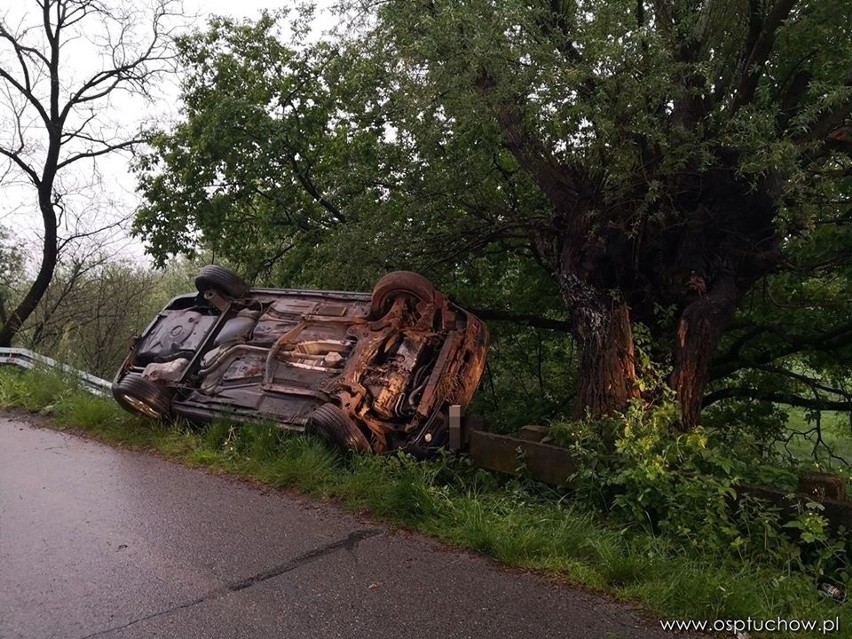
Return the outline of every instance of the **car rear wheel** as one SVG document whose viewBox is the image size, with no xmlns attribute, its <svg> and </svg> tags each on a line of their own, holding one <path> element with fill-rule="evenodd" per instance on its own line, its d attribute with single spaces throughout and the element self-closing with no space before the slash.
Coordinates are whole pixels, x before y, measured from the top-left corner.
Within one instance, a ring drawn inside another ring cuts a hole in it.
<svg viewBox="0 0 852 639">
<path fill-rule="evenodd" d="M 437 291 L 428 279 L 416 273 L 407 271 L 396 271 L 388 274 L 380 278 L 374 287 L 371 300 L 371 311 L 373 316 L 377 318 L 385 314 L 388 310 L 396 297 L 402 294 L 410 295 L 421 301 L 429 301 L 435 298 Z"/>
<path fill-rule="evenodd" d="M 120 405 L 127 410 L 154 419 L 164 419 L 168 417 L 171 411 L 171 405 L 174 394 L 173 389 L 158 385 L 144 378 L 137 373 L 129 373 L 118 382 L 112 385 L 113 395 Z"/>
<path fill-rule="evenodd" d="M 234 299 L 244 298 L 248 293 L 250 288 L 246 282 L 238 275 L 229 269 L 216 265 L 207 265 L 202 267 L 195 279 L 196 288 L 202 295 L 210 290 L 214 290 L 222 295 Z"/>
<path fill-rule="evenodd" d="M 345 450 L 351 450 L 361 453 L 371 452 L 371 446 L 365 435 L 343 410 L 334 404 L 328 403 L 316 409 L 310 416 L 305 430 L 310 434 L 317 434 L 333 444 Z"/>
</svg>

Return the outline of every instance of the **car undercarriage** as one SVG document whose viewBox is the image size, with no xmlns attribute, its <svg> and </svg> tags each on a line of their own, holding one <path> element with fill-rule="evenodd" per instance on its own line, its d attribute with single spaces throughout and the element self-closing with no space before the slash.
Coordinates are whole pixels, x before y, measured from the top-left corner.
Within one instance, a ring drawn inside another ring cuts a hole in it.
<svg viewBox="0 0 852 639">
<path fill-rule="evenodd" d="M 113 394 L 124 408 L 158 419 L 178 416 L 201 422 L 225 417 L 237 421 L 270 421 L 285 429 L 318 433 L 345 449 L 378 453 L 403 449 L 422 454 L 447 444 L 449 405 L 468 405 L 484 371 L 488 334 L 483 322 L 452 303 L 419 274 L 398 271 L 381 278 L 371 294 L 287 289 L 250 289 L 234 273 L 217 266 L 207 266 L 196 280 L 198 294 L 179 296 L 166 306 L 143 334 L 136 339 L 113 384 Z"/>
</svg>

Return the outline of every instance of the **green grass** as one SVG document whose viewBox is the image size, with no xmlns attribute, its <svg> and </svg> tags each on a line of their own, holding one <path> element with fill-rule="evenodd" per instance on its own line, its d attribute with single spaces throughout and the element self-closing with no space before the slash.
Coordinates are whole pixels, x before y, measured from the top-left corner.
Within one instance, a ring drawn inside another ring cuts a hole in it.
<svg viewBox="0 0 852 639">
<path fill-rule="evenodd" d="M 813 580 L 796 571 L 754 561 L 731 562 L 730 557 L 703 554 L 654 535 L 639 526 L 623 528 L 580 506 L 566 501 L 554 491 L 525 481 L 503 479 L 463 462 L 452 464 L 443 461 L 420 463 L 403 456 L 379 457 L 340 455 L 317 440 L 287 433 L 265 424 L 235 426 L 221 421 L 200 429 L 184 424 L 158 426 L 123 412 L 110 398 L 92 397 L 53 374 L 42 371 L 20 372 L 0 369 L 0 405 L 49 414 L 51 428 L 74 430 L 116 445 L 155 452 L 168 459 L 228 473 L 280 488 L 289 488 L 363 512 L 367 512 L 389 524 L 415 529 L 451 544 L 476 551 L 514 567 L 535 571 L 645 605 L 662 619 L 764 619 L 785 618 L 816 619 L 840 617 L 841 628 L 852 628 L 852 603 L 836 604 L 817 594 Z"/>
</svg>

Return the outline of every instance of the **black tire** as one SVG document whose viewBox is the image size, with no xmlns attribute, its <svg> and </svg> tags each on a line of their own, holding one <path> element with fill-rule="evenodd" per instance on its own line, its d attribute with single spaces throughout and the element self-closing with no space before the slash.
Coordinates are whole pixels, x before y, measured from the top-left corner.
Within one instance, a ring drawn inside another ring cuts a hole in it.
<svg viewBox="0 0 852 639">
<path fill-rule="evenodd" d="M 401 294 L 411 295 L 422 301 L 430 301 L 434 299 L 437 292 L 433 284 L 425 277 L 416 273 L 407 271 L 396 271 L 388 274 L 380 278 L 374 287 L 371 300 L 371 312 L 374 318 L 378 318 L 385 314 L 390 307 L 394 298 Z"/>
<path fill-rule="evenodd" d="M 157 420 L 164 419 L 170 416 L 172 400 L 174 396 L 174 389 L 158 385 L 144 378 L 139 373 L 129 373 L 118 382 L 112 385 L 112 392 L 115 399 L 125 410 Z"/>
<path fill-rule="evenodd" d="M 366 436 L 341 408 L 334 404 L 328 403 L 319 407 L 310 415 L 305 431 L 310 434 L 317 434 L 333 444 L 345 450 L 350 450 L 360 453 L 370 453 L 372 449 Z"/>
<path fill-rule="evenodd" d="M 207 265 L 202 267 L 195 279 L 196 288 L 202 295 L 209 290 L 214 290 L 224 296 L 234 299 L 239 299 L 245 297 L 248 293 L 250 288 L 246 282 L 238 275 L 229 269 L 216 265 Z"/>
</svg>

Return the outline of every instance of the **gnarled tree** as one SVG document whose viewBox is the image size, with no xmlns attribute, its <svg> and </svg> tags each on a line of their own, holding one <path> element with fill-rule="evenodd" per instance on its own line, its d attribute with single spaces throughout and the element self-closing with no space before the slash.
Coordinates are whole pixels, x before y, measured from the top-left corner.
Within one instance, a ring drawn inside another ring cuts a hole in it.
<svg viewBox="0 0 852 639">
<path fill-rule="evenodd" d="M 852 118 L 852 8 L 848 2 L 731 0 L 577 1 L 546 0 L 531 2 L 470 0 L 463 2 L 376 2 L 377 25 L 370 34 L 433 87 L 444 104 L 461 101 L 475 112 L 489 111 L 501 130 L 505 146 L 548 199 L 551 211 L 549 223 L 529 230 L 555 277 L 569 312 L 580 363 L 577 414 L 616 411 L 640 393 L 635 362 L 633 326 L 641 321 L 668 350 L 672 369 L 669 381 L 679 400 L 684 428 L 697 424 L 710 377 L 713 357 L 743 298 L 764 278 L 789 266 L 789 254 L 801 234 L 812 233 L 814 223 L 825 217 L 848 216 Z M 834 254 L 838 264 L 849 264 L 848 246 Z M 465 117 L 457 107 L 451 115 Z"/>
</svg>

